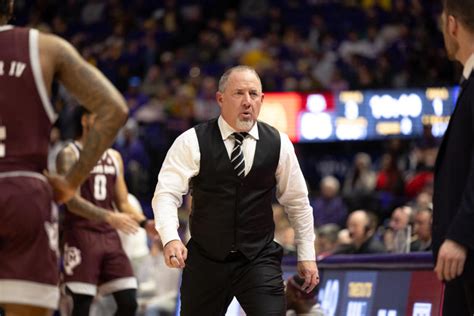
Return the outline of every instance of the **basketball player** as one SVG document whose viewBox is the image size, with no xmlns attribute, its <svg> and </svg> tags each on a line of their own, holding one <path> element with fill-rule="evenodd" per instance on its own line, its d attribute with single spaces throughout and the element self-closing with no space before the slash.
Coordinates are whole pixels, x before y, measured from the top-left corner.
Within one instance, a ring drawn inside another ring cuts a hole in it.
<svg viewBox="0 0 474 316">
<path fill-rule="evenodd" d="M 90 170 L 105 149 L 109 147 L 117 132 L 127 118 L 126 104 L 118 92 L 102 74 L 83 60 L 69 43 L 53 35 L 46 35 L 34 30 L 7 25 L 13 10 L 13 0 L 0 0 L 0 211 L 0 308 L 7 316 L 26 315 L 48 315 L 57 307 L 59 295 L 58 285 L 58 253 L 56 211 L 53 205 L 53 194 L 57 201 L 68 201 L 75 193 L 77 188 L 88 176 Z M 84 106 L 97 115 L 95 124 L 91 129 L 80 158 L 65 176 L 40 174 L 46 167 L 50 128 L 56 117 L 55 111 L 50 102 L 53 77 L 58 79 Z M 53 188 L 48 185 L 48 179 Z"/>
<path fill-rule="evenodd" d="M 80 188 L 80 193 L 75 196 L 66 204 L 67 208 L 65 215 L 63 235 L 64 249 L 63 247 L 64 264 L 63 279 L 66 293 L 72 297 L 73 303 L 72 315 L 88 315 L 92 301 L 99 287 L 99 292 L 104 295 L 113 294 L 117 305 L 117 316 L 134 315 L 137 307 L 136 296 L 137 281 L 134 276 L 130 262 L 122 247 L 119 236 L 115 228 L 119 228 L 127 232 L 134 232 L 139 223 L 150 230 L 154 230 L 152 220 L 148 225 L 145 216 L 137 210 L 129 203 L 128 192 L 124 179 L 122 158 L 118 152 L 112 149 L 107 149 L 91 172 L 90 176 Z M 64 148 L 59 154 L 57 160 L 57 169 L 59 173 L 66 173 L 81 155 L 83 143 L 94 123 L 96 115 L 89 112 L 84 107 L 79 107 L 75 117 L 80 120 L 82 129 L 75 141 Z M 114 204 L 122 214 L 113 212 Z M 124 218 L 117 218 L 120 214 Z"/>
</svg>

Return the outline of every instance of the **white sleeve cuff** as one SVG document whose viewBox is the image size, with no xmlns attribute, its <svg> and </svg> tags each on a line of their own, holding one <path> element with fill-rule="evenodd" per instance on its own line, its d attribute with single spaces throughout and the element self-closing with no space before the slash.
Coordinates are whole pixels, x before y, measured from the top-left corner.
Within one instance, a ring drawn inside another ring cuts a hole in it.
<svg viewBox="0 0 474 316">
<path fill-rule="evenodd" d="M 297 245 L 297 253 L 298 261 L 315 261 L 316 259 L 314 242 L 304 242 Z"/>
<path fill-rule="evenodd" d="M 162 241 L 163 246 L 164 246 L 169 242 L 173 240 L 181 240 L 179 235 L 176 229 L 170 228 L 163 228 L 159 229 L 157 226 L 156 228 L 159 233 L 160 237 Z"/>
</svg>

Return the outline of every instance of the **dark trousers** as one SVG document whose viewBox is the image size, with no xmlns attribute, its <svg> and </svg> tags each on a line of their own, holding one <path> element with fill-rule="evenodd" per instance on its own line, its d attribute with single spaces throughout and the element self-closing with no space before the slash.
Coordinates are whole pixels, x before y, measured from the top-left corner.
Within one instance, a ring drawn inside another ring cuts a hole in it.
<svg viewBox="0 0 474 316">
<path fill-rule="evenodd" d="M 192 240 L 188 244 L 188 256 L 182 277 L 181 294 L 181 316 L 217 316 L 224 315 L 233 298 L 235 296 L 248 316 L 285 315 L 286 311 L 286 305 L 284 293 L 284 286 L 282 278 L 281 261 L 283 252 L 281 246 L 274 242 L 267 245 L 255 259 L 249 260 L 240 253 L 230 254 L 225 261 L 216 261 L 202 255 Z"/>
<path fill-rule="evenodd" d="M 470 316 L 474 315 L 474 279 L 467 277 L 459 277 L 450 282 L 446 282 L 445 287 L 444 299 L 443 306 L 443 316 L 449 316 L 453 315 L 460 316 Z"/>
</svg>

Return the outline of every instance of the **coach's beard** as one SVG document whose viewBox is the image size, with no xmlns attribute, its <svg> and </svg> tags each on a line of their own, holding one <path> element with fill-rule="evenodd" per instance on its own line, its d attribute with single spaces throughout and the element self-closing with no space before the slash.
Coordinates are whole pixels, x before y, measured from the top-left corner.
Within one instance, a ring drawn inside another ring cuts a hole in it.
<svg viewBox="0 0 474 316">
<path fill-rule="evenodd" d="M 236 126 L 239 131 L 249 132 L 255 123 L 253 119 L 247 120 L 243 120 L 237 119 L 236 122 Z"/>
</svg>

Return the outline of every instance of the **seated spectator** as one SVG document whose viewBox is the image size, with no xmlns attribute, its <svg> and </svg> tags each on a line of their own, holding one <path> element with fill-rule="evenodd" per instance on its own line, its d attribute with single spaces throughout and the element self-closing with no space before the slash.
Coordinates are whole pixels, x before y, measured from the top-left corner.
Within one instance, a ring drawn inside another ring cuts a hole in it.
<svg viewBox="0 0 474 316">
<path fill-rule="evenodd" d="M 341 247 L 334 252 L 338 254 L 359 254 L 382 253 L 386 252 L 384 245 L 375 237 L 375 233 L 377 225 L 375 216 L 364 210 L 357 210 L 350 214 L 347 221 L 347 225 L 352 242 L 352 243 L 345 247 Z"/>
<path fill-rule="evenodd" d="M 412 207 L 408 206 L 403 206 L 397 208 L 393 211 L 387 228 L 384 233 L 384 243 L 386 248 L 389 252 L 400 253 L 406 253 L 409 251 L 409 247 L 411 236 L 411 225 L 413 222 L 413 211 Z"/>
<path fill-rule="evenodd" d="M 414 198 L 425 190 L 426 187 L 431 186 L 433 182 L 434 172 L 434 166 L 437 154 L 437 148 L 420 148 L 419 151 L 419 160 L 417 163 L 416 169 L 414 173 L 408 177 L 405 187 L 405 195 L 410 199 Z"/>
<path fill-rule="evenodd" d="M 139 137 L 139 128 L 137 122 L 132 118 L 130 118 L 120 132 L 115 144 L 114 148 L 119 151 L 123 158 L 124 166 L 124 175 L 130 192 L 139 198 L 145 194 L 144 192 L 143 183 L 146 183 L 149 176 L 149 171 L 150 164 L 149 157 L 146 151 L 143 143 Z"/>
<path fill-rule="evenodd" d="M 404 190 L 404 182 L 402 173 L 397 164 L 397 161 L 394 155 L 390 154 L 384 154 L 381 163 L 381 171 L 377 174 L 376 187 L 376 192 L 377 190 L 380 205 L 379 210 L 379 215 L 382 219 L 386 218 L 392 209 L 396 206 L 399 199 L 403 196 Z"/>
<path fill-rule="evenodd" d="M 316 232 L 317 237 L 315 242 L 316 252 L 317 256 L 318 254 L 318 259 L 321 259 L 327 256 L 332 254 L 335 250 L 338 244 L 338 235 L 341 228 L 335 224 L 326 224 L 319 227 Z"/>
<path fill-rule="evenodd" d="M 433 207 L 432 198 L 433 200 L 432 194 L 428 192 L 424 191 L 417 195 L 416 200 L 415 198 L 414 208 L 417 209 L 429 208 L 432 209 Z"/>
<path fill-rule="evenodd" d="M 350 210 L 358 209 L 369 206 L 372 193 L 374 191 L 376 182 L 376 174 L 371 168 L 371 158 L 368 154 L 360 152 L 356 154 L 351 170 L 348 173 L 345 179 L 342 193 L 348 204 Z"/>
<path fill-rule="evenodd" d="M 317 302 L 316 298 L 319 291 L 319 286 L 317 286 L 308 294 L 302 287 L 305 281 L 304 279 L 295 274 L 287 280 L 286 285 L 286 289 L 287 311 L 286 316 L 324 316 L 324 313 L 320 306 Z"/>
<path fill-rule="evenodd" d="M 347 216 L 347 208 L 339 194 L 339 189 L 340 185 L 338 180 L 332 176 L 326 176 L 321 181 L 320 185 L 321 195 L 312 201 L 314 220 L 314 225 L 318 227 L 325 224 L 333 223 L 343 227 Z"/>
<path fill-rule="evenodd" d="M 403 176 L 398 164 L 396 157 L 392 154 L 386 153 L 382 157 L 380 169 L 381 169 L 377 175 L 376 184 L 376 190 L 387 192 L 391 193 L 396 196 L 402 195 L 404 191 L 404 183 Z"/>
<path fill-rule="evenodd" d="M 415 213 L 414 220 L 414 233 L 416 239 L 412 241 L 410 247 L 410 251 L 414 252 L 419 251 L 430 251 L 432 247 L 432 236 L 431 232 L 432 224 L 432 210 L 429 208 L 424 208 L 419 210 Z"/>
<path fill-rule="evenodd" d="M 351 244 L 352 244 L 352 239 L 350 235 L 349 231 L 346 227 L 345 229 L 341 229 L 338 233 L 337 240 L 337 245 L 336 249 L 340 248 L 341 247 L 346 247 Z"/>
<path fill-rule="evenodd" d="M 136 76 L 129 78 L 128 84 L 128 88 L 124 95 L 125 99 L 126 99 L 129 110 L 129 116 L 134 117 L 135 112 L 143 105 L 148 101 L 149 97 L 140 91 L 141 79 Z"/>
</svg>

